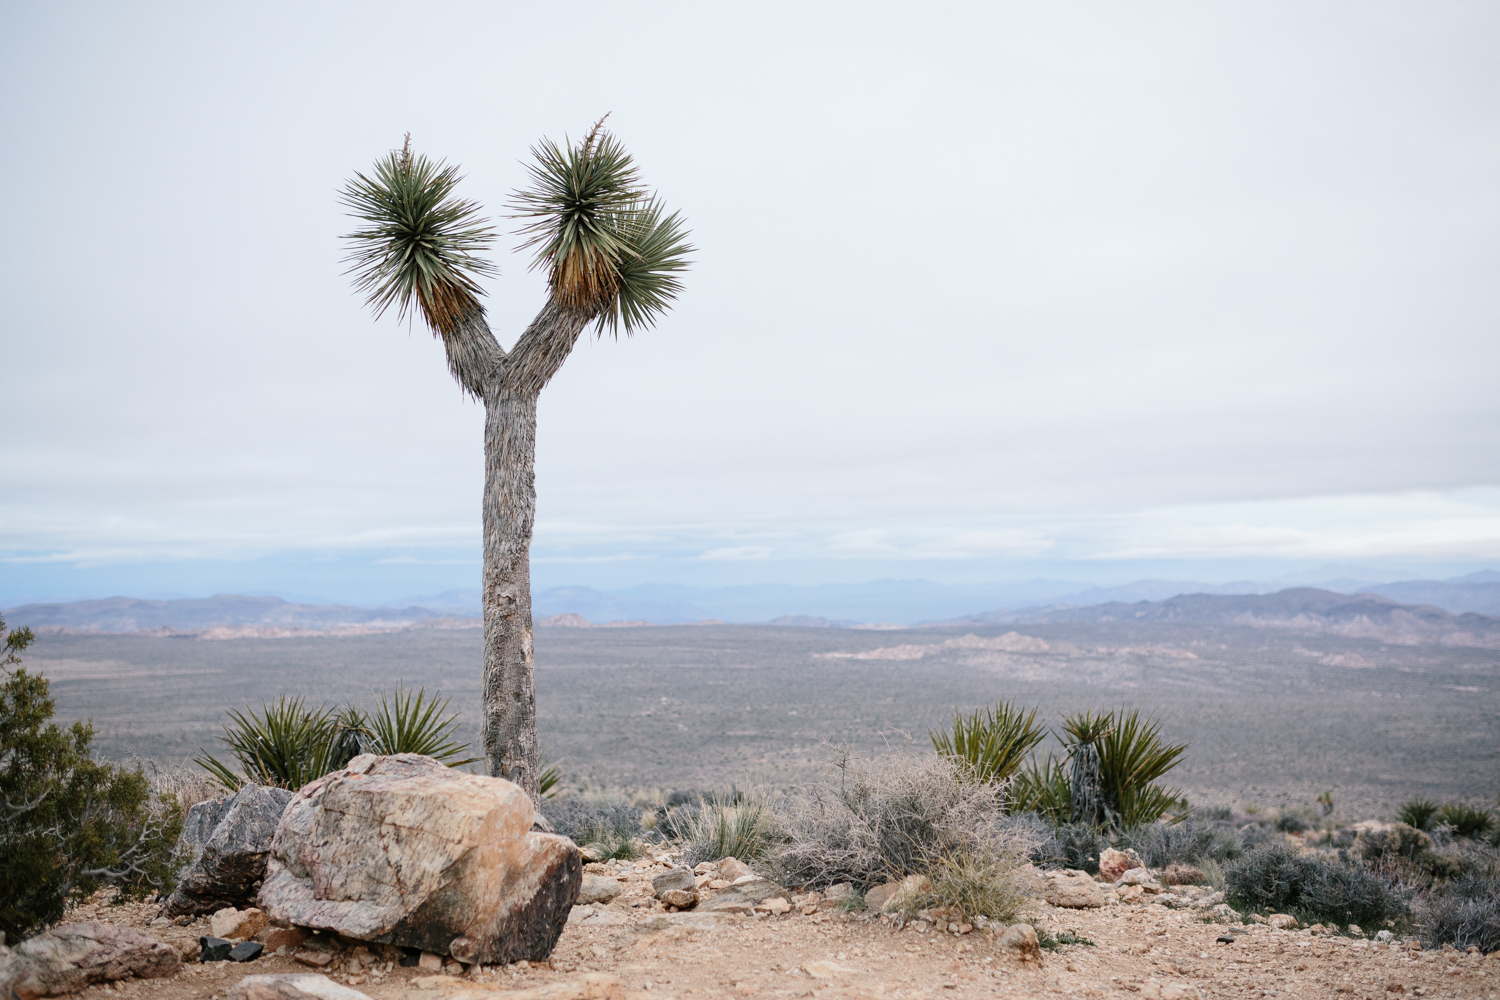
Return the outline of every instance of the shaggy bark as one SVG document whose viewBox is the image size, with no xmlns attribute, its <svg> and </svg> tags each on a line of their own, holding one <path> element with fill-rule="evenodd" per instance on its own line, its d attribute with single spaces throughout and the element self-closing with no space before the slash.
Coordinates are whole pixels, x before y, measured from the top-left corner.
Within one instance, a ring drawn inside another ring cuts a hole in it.
<svg viewBox="0 0 1500 1000">
<path fill-rule="evenodd" d="M 560 368 L 593 315 L 548 302 L 507 355 L 492 335 L 481 308 L 472 309 L 443 339 L 451 372 L 465 391 L 484 402 L 486 413 L 484 444 L 486 474 L 482 507 L 484 547 L 482 590 L 484 626 L 483 740 L 489 775 L 514 781 L 539 805 L 539 753 L 536 728 L 529 551 L 535 512 L 534 463 L 537 397 Z"/>
</svg>

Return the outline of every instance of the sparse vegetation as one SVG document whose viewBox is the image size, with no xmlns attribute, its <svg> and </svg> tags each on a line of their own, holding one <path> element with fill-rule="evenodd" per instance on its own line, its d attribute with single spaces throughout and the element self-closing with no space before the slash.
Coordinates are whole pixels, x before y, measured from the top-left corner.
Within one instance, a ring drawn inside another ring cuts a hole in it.
<svg viewBox="0 0 1500 1000">
<path fill-rule="evenodd" d="M 603 846 L 606 858 L 633 859 L 637 853 L 636 843 L 643 835 L 643 813 L 641 809 L 622 802 L 602 803 L 580 798 L 567 798 L 550 801 L 543 810 L 557 833 L 570 837 L 579 845 L 595 844 Z"/>
<path fill-rule="evenodd" d="M 665 824 L 671 836 L 680 846 L 682 863 L 691 866 L 703 861 L 734 857 L 743 862 L 766 860 L 771 853 L 775 828 L 775 818 L 769 801 L 763 795 L 730 795 L 708 796 L 699 802 L 670 809 L 666 815 Z"/>
<path fill-rule="evenodd" d="M 95 734 L 91 723 L 80 721 L 65 729 L 50 721 L 56 709 L 48 680 L 19 666 L 21 653 L 35 640 L 29 628 L 9 631 L 0 617 L 4 656 L 0 658 L 0 929 L 9 941 L 19 940 L 61 917 L 68 902 L 108 885 L 119 889 L 119 898 L 137 898 L 171 885 L 178 865 L 171 851 L 182 825 L 182 810 L 171 794 L 156 794 L 144 771 L 94 761 L 90 744 Z"/>
<path fill-rule="evenodd" d="M 1406 914 L 1408 901 L 1393 883 L 1359 862 L 1345 856 L 1313 854 L 1305 855 L 1285 844 L 1271 844 L 1253 851 L 1242 858 L 1223 866 L 1227 895 L 1232 903 L 1252 909 L 1287 912 L 1313 920 L 1374 925 Z"/>
<path fill-rule="evenodd" d="M 1163 868 L 1175 864 L 1199 866 L 1204 859 L 1223 863 L 1239 858 L 1245 851 L 1242 835 L 1231 823 L 1194 815 L 1177 824 L 1154 823 L 1129 829 L 1120 837 L 1120 846 L 1134 847 L 1148 867 Z"/>
<path fill-rule="evenodd" d="M 1019 873 L 1025 858 L 1024 845 L 1018 842 L 999 852 L 991 845 L 986 849 L 975 849 L 965 846 L 938 855 L 928 863 L 926 874 L 933 885 L 930 892 L 911 901 L 908 908 L 913 911 L 929 907 L 955 907 L 968 918 L 981 914 L 993 920 L 1010 921 L 1015 919 L 1031 895 L 1030 887 Z"/>
<path fill-rule="evenodd" d="M 1000 894 L 1003 878 L 1016 878 L 1035 841 L 1025 829 L 1005 822 L 997 784 L 958 773 L 947 761 L 933 756 L 900 751 L 873 758 L 857 758 L 842 752 L 835 761 L 837 780 L 801 788 L 780 807 L 781 836 L 771 863 L 778 877 L 788 884 L 817 888 L 847 881 L 862 889 L 912 874 L 929 874 L 949 864 L 954 886 L 961 883 L 960 872 L 981 873 L 990 891 Z"/>
<path fill-rule="evenodd" d="M 238 769 L 204 751 L 193 760 L 231 790 L 249 782 L 295 790 L 341 766 L 360 753 L 392 754 L 417 752 L 454 767 L 475 763 L 480 758 L 462 757 L 468 746 L 452 738 L 458 726 L 457 713 L 447 713 L 448 700 L 428 699 L 423 688 L 414 693 L 398 685 L 393 694 L 380 693 L 375 709 L 367 713 L 351 705 L 337 712 L 323 706 L 309 707 L 301 697 L 282 696 L 259 709 L 229 710 L 223 738 Z"/>
<path fill-rule="evenodd" d="M 1474 872 L 1458 877 L 1442 887 L 1420 894 L 1414 909 L 1423 928 L 1424 944 L 1430 947 L 1450 945 L 1460 950 L 1476 947 L 1486 954 L 1500 951 L 1500 877 L 1492 866 L 1488 872 Z"/>
</svg>

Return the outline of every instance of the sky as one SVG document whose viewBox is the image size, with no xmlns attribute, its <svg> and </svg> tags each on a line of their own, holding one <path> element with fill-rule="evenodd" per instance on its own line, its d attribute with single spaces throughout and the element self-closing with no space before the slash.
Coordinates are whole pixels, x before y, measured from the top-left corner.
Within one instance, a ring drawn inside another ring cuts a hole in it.
<svg viewBox="0 0 1500 1000">
<path fill-rule="evenodd" d="M 652 186 L 687 218 L 697 250 L 679 302 L 657 327 L 631 338 L 583 340 L 540 401 L 533 578 L 538 586 L 853 582 L 892 577 L 953 583 L 1052 576 L 1104 584 L 1151 576 L 1214 581 L 1273 577 L 1332 562 L 1427 578 L 1500 566 L 1500 65 L 1492 56 L 1500 9 L 1487 3 L 786 4 L 8 4 L 0 9 L 0 173 L 6 218 L 0 260 L 0 607 L 27 600 L 252 592 L 367 603 L 478 585 L 482 410 L 458 391 L 429 332 L 370 315 L 344 275 L 340 186 L 411 134 L 416 150 L 463 166 L 462 195 L 480 201 L 501 232 L 485 304 L 508 347 L 546 295 L 504 214 L 535 142 L 581 136 L 604 113 Z"/>
</svg>

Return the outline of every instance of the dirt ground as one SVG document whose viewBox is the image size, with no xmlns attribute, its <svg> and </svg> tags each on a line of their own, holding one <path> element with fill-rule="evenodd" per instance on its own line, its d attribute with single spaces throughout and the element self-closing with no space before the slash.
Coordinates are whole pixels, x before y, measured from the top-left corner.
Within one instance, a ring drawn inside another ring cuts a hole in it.
<svg viewBox="0 0 1500 1000">
<path fill-rule="evenodd" d="M 270 954 L 246 964 L 190 962 L 172 979 L 128 981 L 89 989 L 144 1000 L 222 1000 L 243 975 L 321 971 L 377 1000 L 479 1000 L 470 990 L 501 1000 L 525 989 L 525 1000 L 578 996 L 566 987 L 592 972 L 613 975 L 620 983 L 608 993 L 640 1000 L 674 997 L 944 998 L 949 997 L 1049 998 L 1138 997 L 1148 1000 L 1183 998 L 1392 998 L 1406 996 L 1500 998 L 1500 956 L 1411 950 L 1398 943 L 1254 926 L 1204 923 L 1196 913 L 1149 902 L 1110 903 L 1097 910 L 1060 909 L 1037 901 L 1027 916 L 1043 939 L 1087 940 L 1043 950 L 1040 960 L 1022 960 L 981 930 L 960 935 L 911 925 L 901 928 L 869 914 L 828 911 L 748 916 L 666 911 L 652 896 L 650 878 L 664 869 L 648 859 L 627 872 L 589 865 L 622 881 L 622 894 L 607 905 L 576 907 L 549 964 L 467 969 L 461 978 L 441 979 L 430 970 L 385 963 L 351 972 L 344 952 L 325 970 L 310 969 L 287 954 Z M 206 918 L 187 926 L 152 924 L 157 909 L 150 903 L 119 905 L 96 899 L 69 912 L 67 920 L 96 920 L 139 927 L 189 953 L 209 928 Z"/>
</svg>

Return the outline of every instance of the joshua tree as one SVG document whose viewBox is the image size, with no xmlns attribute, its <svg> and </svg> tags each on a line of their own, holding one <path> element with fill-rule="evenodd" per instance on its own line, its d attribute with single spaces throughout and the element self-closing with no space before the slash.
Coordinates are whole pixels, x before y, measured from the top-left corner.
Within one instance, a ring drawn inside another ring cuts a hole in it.
<svg viewBox="0 0 1500 1000">
<path fill-rule="evenodd" d="M 529 186 L 514 193 L 510 217 L 528 220 L 521 228 L 522 248 L 534 248 L 533 267 L 547 270 L 549 300 L 507 354 L 488 327 L 476 278 L 495 273 L 495 267 L 477 255 L 495 239 L 477 203 L 453 197 L 459 169 L 412 153 L 409 142 L 375 164 L 371 176 L 356 173 L 340 199 L 364 225 L 352 234 L 351 272 L 377 318 L 394 304 L 401 318 L 414 310 L 444 344 L 449 368 L 462 390 L 485 405 L 482 596 L 484 621 L 483 741 L 489 774 L 514 780 L 538 803 L 539 758 L 536 727 L 529 558 L 535 506 L 534 467 L 537 399 L 589 324 L 613 335 L 651 326 L 676 297 L 691 248 L 679 214 L 667 215 L 657 197 L 645 188 L 629 155 L 599 121 L 582 142 L 559 145 L 545 139 L 532 149 Z"/>
</svg>

